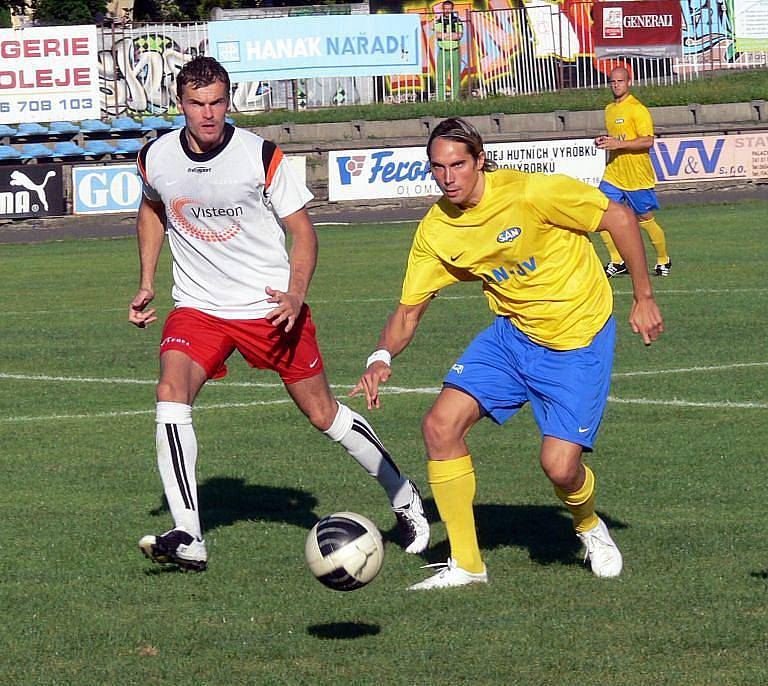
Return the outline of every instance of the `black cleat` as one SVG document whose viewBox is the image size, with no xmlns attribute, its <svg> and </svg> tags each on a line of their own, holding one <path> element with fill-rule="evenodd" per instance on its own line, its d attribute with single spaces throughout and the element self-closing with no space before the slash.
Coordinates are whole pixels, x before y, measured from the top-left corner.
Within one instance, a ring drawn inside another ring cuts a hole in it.
<svg viewBox="0 0 768 686">
<path fill-rule="evenodd" d="M 606 275 L 609 279 L 622 274 L 627 274 L 628 270 L 624 262 L 618 263 L 608 261 L 604 269 Z"/>
<path fill-rule="evenodd" d="M 144 556 L 156 563 L 163 564 L 176 564 L 183 569 L 193 571 L 205 571 L 207 564 L 207 553 L 205 542 L 180 529 L 173 529 L 159 536 L 149 535 L 144 536 L 139 542 L 139 547 Z"/>
</svg>

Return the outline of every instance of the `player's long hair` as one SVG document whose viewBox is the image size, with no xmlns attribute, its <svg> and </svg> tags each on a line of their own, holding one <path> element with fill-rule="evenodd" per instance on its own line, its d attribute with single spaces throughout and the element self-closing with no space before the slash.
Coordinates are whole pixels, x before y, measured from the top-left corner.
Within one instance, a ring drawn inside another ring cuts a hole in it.
<svg viewBox="0 0 768 686">
<path fill-rule="evenodd" d="M 198 55 L 184 65 L 177 75 L 176 81 L 177 97 L 181 101 L 184 86 L 188 84 L 197 89 L 210 85 L 218 81 L 222 82 L 226 87 L 227 98 L 229 96 L 231 87 L 229 75 L 224 67 L 215 59 L 209 56 Z"/>
<path fill-rule="evenodd" d="M 483 145 L 483 140 L 478 131 L 470 124 L 463 119 L 457 117 L 443 120 L 432 130 L 426 146 L 428 158 L 429 157 L 432 143 L 437 137 L 463 143 L 467 146 L 469 152 L 476 162 L 479 158 L 480 154 L 484 152 Z M 482 170 L 484 172 L 491 172 L 497 169 L 497 164 L 486 156 Z"/>
</svg>

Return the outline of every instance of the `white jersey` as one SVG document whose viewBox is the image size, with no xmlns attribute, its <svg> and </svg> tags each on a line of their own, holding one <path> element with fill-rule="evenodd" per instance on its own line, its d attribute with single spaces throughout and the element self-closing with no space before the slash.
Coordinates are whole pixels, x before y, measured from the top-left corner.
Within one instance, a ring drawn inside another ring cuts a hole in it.
<svg viewBox="0 0 768 686">
<path fill-rule="evenodd" d="M 300 210 L 313 196 L 296 176 L 279 148 L 255 134 L 226 124 L 222 144 L 204 154 L 191 151 L 182 129 L 166 134 L 144 146 L 137 161 L 144 184 L 144 194 L 150 200 L 163 202 L 167 218 L 166 227 L 173 259 L 173 297 L 177 307 L 191 307 L 225 319 L 255 319 L 264 317 L 275 305 L 266 301 L 265 286 L 286 292 L 289 283 L 290 265 L 285 246 L 285 233 L 278 220 Z"/>
</svg>

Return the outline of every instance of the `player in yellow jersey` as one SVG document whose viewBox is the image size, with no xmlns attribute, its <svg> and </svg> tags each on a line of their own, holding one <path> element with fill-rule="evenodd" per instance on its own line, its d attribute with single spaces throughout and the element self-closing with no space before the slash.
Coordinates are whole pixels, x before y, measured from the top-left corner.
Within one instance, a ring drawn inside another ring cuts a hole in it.
<svg viewBox="0 0 768 686">
<path fill-rule="evenodd" d="M 631 81 L 628 71 L 622 66 L 612 70 L 609 81 L 615 100 L 605 107 L 606 134 L 595 138 L 596 147 L 610 152 L 604 176 L 599 188 L 610 199 L 629 206 L 638 218 L 639 224 L 647 233 L 656 251 L 656 264 L 654 270 L 655 276 L 669 276 L 671 261 L 667 252 L 665 234 L 652 214 L 659 206 L 655 191 L 655 177 L 649 153 L 654 141 L 653 121 L 649 110 L 630 93 Z M 610 260 L 605 267 L 606 275 L 610 278 L 627 272 L 628 268 L 608 232 L 602 232 L 601 236 L 610 254 Z"/>
<path fill-rule="evenodd" d="M 421 425 L 428 456 L 429 482 L 450 542 L 451 556 L 436 574 L 410 587 L 413 591 L 488 582 L 474 525 L 475 475 L 465 438 L 472 427 L 485 415 L 501 425 L 529 401 L 542 435 L 540 464 L 573 516 L 576 533 L 584 545 L 594 575 L 613 578 L 622 571 L 622 557 L 604 522 L 595 514 L 595 477 L 582 460 L 582 451 L 591 451 L 608 395 L 615 333 L 610 286 L 587 233 L 609 231 L 631 271 L 634 297 L 629 324 L 648 346 L 663 332 L 663 320 L 654 299 L 637 222 L 632 212 L 588 185 L 562 175 L 531 174 L 509 169 L 499 171 L 483 152 L 483 142 L 478 132 L 461 118 L 443 120 L 432 133 L 426 147 L 433 175 L 444 195 L 423 218 L 414 237 L 399 305 L 382 330 L 377 351 L 368 358 L 367 368 L 351 394 L 364 392 L 369 410 L 380 406 L 379 385 L 391 378 L 391 360 L 408 346 L 430 301 L 442 288 L 459 281 L 480 281 L 490 307 L 497 316 L 493 324 L 477 336 L 447 374 L 442 390 Z"/>
</svg>

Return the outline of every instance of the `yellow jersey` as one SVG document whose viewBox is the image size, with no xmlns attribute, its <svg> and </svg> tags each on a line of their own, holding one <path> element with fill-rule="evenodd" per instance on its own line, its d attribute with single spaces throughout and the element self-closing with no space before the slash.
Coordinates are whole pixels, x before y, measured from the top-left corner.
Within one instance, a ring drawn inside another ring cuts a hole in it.
<svg viewBox="0 0 768 686">
<path fill-rule="evenodd" d="M 618 188 L 629 191 L 654 188 L 656 180 L 648 151 L 610 150 L 603 179 Z M 632 140 L 642 136 L 654 136 L 653 122 L 650 111 L 631 94 L 621 102 L 608 104 L 605 109 L 605 122 L 608 135 L 623 140 Z"/>
<path fill-rule="evenodd" d="M 476 207 L 462 210 L 443 198 L 432 207 L 418 226 L 409 256 L 401 297 L 401 304 L 416 305 L 434 296 L 444 287 L 460 281 L 481 281 L 491 310 L 498 315 L 504 316 L 536 343 L 557 350 L 571 350 L 589 345 L 608 319 L 613 309 L 612 291 L 596 253 L 586 233 L 596 230 L 610 201 L 597 189 L 565 175 L 532 174 L 510 169 L 486 172 L 483 197 Z"/>
</svg>

